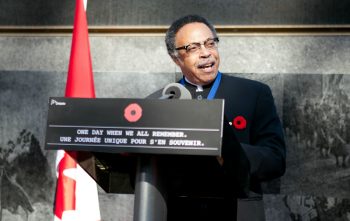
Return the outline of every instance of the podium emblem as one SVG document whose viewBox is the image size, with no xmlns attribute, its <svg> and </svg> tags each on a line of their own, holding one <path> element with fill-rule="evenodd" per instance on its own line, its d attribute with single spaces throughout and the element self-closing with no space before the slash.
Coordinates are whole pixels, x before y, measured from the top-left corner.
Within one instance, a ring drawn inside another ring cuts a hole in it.
<svg viewBox="0 0 350 221">
<path fill-rule="evenodd" d="M 124 115 L 125 119 L 129 121 L 130 122 L 137 122 L 142 116 L 142 108 L 136 103 L 132 103 L 127 106 L 124 111 Z"/>
</svg>

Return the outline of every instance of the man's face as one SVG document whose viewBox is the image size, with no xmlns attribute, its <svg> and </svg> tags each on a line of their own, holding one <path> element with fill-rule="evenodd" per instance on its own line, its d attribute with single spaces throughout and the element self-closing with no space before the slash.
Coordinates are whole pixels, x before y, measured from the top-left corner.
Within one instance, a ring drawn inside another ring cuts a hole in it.
<svg viewBox="0 0 350 221">
<path fill-rule="evenodd" d="M 182 72 L 189 81 L 196 84 L 200 85 L 204 85 L 208 84 L 214 80 L 217 74 L 220 61 L 219 53 L 216 47 L 209 49 L 205 48 L 202 44 L 201 48 L 195 52 L 188 52 L 185 50 L 178 50 L 178 56 L 173 59 L 175 63 L 179 66 Z M 209 38 L 214 38 L 213 34 L 209 28 L 205 24 L 201 23 L 191 23 L 182 27 L 177 33 L 175 37 L 175 48 L 181 47 L 187 45 L 191 43 L 202 43 Z"/>
</svg>

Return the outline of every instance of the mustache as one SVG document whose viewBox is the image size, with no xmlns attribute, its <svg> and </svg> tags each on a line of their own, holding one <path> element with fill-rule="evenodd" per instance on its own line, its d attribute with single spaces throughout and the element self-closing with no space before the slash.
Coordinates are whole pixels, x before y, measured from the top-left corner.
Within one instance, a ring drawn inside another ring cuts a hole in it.
<svg viewBox="0 0 350 221">
<path fill-rule="evenodd" d="M 208 66 L 212 66 L 217 62 L 213 59 L 204 59 L 206 60 L 201 60 L 197 65 L 198 68 L 202 68 Z"/>
</svg>

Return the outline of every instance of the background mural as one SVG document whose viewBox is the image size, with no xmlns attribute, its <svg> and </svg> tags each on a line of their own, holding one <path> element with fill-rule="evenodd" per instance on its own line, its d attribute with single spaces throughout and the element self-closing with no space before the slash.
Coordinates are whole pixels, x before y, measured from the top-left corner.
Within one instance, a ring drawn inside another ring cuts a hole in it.
<svg viewBox="0 0 350 221">
<path fill-rule="evenodd" d="M 343 198 L 344 197 L 350 198 L 349 186 L 350 184 L 350 167 L 349 163 L 350 147 L 350 114 L 349 116 L 350 105 L 349 76 L 339 75 L 313 75 L 309 76 L 301 75 L 285 76 L 287 83 L 289 84 L 285 84 L 285 97 L 283 105 L 284 111 L 283 119 L 288 146 L 289 156 L 288 161 L 289 169 L 286 175 L 289 179 L 284 179 L 283 189 L 287 194 L 294 193 L 330 196 Z"/>
</svg>

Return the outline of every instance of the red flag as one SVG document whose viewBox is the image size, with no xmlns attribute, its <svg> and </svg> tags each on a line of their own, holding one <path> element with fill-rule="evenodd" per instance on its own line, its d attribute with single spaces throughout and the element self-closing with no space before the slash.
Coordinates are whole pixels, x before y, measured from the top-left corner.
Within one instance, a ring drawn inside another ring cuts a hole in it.
<svg viewBox="0 0 350 221">
<path fill-rule="evenodd" d="M 95 221 L 100 220 L 100 215 L 96 182 L 75 162 L 77 152 L 71 152 L 68 154 L 61 149 L 57 153 L 56 163 L 57 175 L 58 179 L 57 184 L 55 206 L 55 221 L 81 220 L 88 221 Z M 90 52 L 86 14 L 84 7 L 83 0 L 76 0 L 76 4 L 72 42 L 65 97 L 95 98 L 93 75 Z"/>
<path fill-rule="evenodd" d="M 66 97 L 77 97 L 94 98 L 95 96 L 92 67 L 90 52 L 86 14 L 84 9 L 83 0 L 76 0 L 76 9 L 75 13 L 73 34 L 72 41 L 71 53 L 69 66 L 68 75 L 66 86 Z"/>
</svg>

